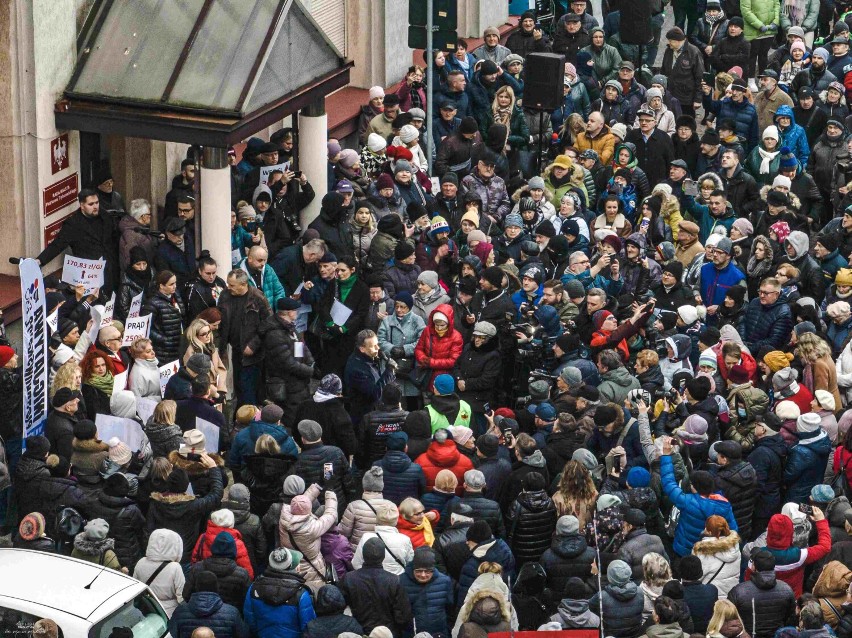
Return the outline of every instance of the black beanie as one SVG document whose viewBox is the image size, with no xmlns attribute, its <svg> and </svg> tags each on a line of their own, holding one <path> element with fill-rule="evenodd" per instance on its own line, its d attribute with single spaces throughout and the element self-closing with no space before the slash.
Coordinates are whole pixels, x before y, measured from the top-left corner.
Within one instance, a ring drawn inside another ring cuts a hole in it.
<svg viewBox="0 0 852 638">
<path fill-rule="evenodd" d="M 492 531 L 487 521 L 483 520 L 476 520 L 466 533 L 466 540 L 474 542 L 478 544 L 487 541 L 492 538 Z"/>
<path fill-rule="evenodd" d="M 415 253 L 415 248 L 409 242 L 405 241 L 399 241 L 396 246 L 394 252 L 394 258 L 397 262 L 405 259 L 409 257 Z"/>
<path fill-rule="evenodd" d="M 185 494 L 190 482 L 188 475 L 184 469 L 174 467 L 168 477 L 168 491 L 172 493 Z"/>
<path fill-rule="evenodd" d="M 834 233 L 824 233 L 826 234 L 819 235 L 816 241 L 822 245 L 827 251 L 832 252 L 838 249 L 839 245 L 839 236 Z"/>
<path fill-rule="evenodd" d="M 746 288 L 742 286 L 736 285 L 728 289 L 726 293 L 726 297 L 730 297 L 734 301 L 736 305 L 740 305 L 743 303 L 746 292 Z"/>
<path fill-rule="evenodd" d="M 74 424 L 73 431 L 74 437 L 79 440 L 86 440 L 95 439 L 97 435 L 97 429 L 96 425 L 92 420 L 84 419 Z"/>
<path fill-rule="evenodd" d="M 706 377 L 696 377 L 686 380 L 686 388 L 692 398 L 698 401 L 703 401 L 708 397 L 711 389 L 710 380 Z"/>
<path fill-rule="evenodd" d="M 498 289 L 502 289 L 503 281 L 505 275 L 504 271 L 500 268 L 496 266 L 492 266 L 485 269 L 482 274 L 482 278 L 483 278 Z"/>
<path fill-rule="evenodd" d="M 680 566 L 681 577 L 685 580 L 692 581 L 699 581 L 703 576 L 703 569 L 701 561 L 699 557 L 695 555 L 689 554 L 681 559 Z"/>
<path fill-rule="evenodd" d="M 663 265 L 661 269 L 663 273 L 667 272 L 673 275 L 677 281 L 681 281 L 683 273 L 683 265 L 678 261 L 674 260 L 664 265 Z"/>
<path fill-rule="evenodd" d="M 27 436 L 25 443 L 26 450 L 25 452 L 26 456 L 33 458 L 44 459 L 50 451 L 50 442 L 46 437 L 39 435 L 35 436 Z"/>
<path fill-rule="evenodd" d="M 207 592 L 218 593 L 219 589 L 217 576 L 213 572 L 204 570 L 197 572 L 195 579 L 195 586 L 194 590 L 197 592 Z"/>
</svg>

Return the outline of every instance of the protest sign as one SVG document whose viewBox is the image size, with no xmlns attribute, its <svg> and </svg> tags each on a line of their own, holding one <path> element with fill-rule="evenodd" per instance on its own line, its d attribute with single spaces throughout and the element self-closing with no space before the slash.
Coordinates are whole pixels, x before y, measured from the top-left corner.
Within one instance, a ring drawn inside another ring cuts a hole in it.
<svg viewBox="0 0 852 638">
<path fill-rule="evenodd" d="M 104 272 L 106 263 L 104 259 L 97 260 L 93 260 L 76 257 L 69 255 L 65 255 L 61 280 L 74 286 L 83 284 L 85 294 L 90 294 L 94 291 L 102 287 L 104 283 Z"/>
<path fill-rule="evenodd" d="M 138 295 L 132 298 L 128 314 L 128 319 L 139 317 L 141 309 L 143 296 L 144 293 L 140 292 Z"/>
<path fill-rule="evenodd" d="M 147 424 L 150 418 L 152 417 L 158 403 L 156 400 L 145 397 L 137 397 L 137 413 L 144 424 Z"/>
<path fill-rule="evenodd" d="M 97 427 L 98 436 L 103 442 L 108 442 L 110 438 L 116 437 L 123 442 L 134 452 L 141 450 L 143 443 L 144 435 L 141 426 L 133 419 L 111 416 L 113 415 L 96 414 L 95 422 Z"/>
<path fill-rule="evenodd" d="M 177 373 L 180 363 L 178 359 L 164 365 L 159 368 L 160 378 L 160 383 L 161 395 L 164 395 L 166 386 L 170 377 Z"/>
<path fill-rule="evenodd" d="M 207 453 L 218 453 L 219 449 L 219 427 L 216 425 L 199 417 L 196 417 L 196 429 L 200 430 L 205 436 L 205 449 Z"/>
<path fill-rule="evenodd" d="M 21 289 L 23 348 L 22 357 L 23 369 L 23 438 L 43 434 L 47 414 L 48 374 L 47 341 L 45 295 L 42 275 L 39 264 L 33 259 L 22 259 L 19 266 Z"/>
<path fill-rule="evenodd" d="M 129 372 L 129 370 L 125 370 L 124 372 L 114 375 L 113 393 L 126 389 L 127 387 Z M 138 413 L 138 407 L 137 410 Z"/>
<path fill-rule="evenodd" d="M 121 345 L 123 347 L 131 345 L 135 339 L 142 337 L 146 338 L 149 336 L 150 328 L 151 315 L 149 314 L 142 317 L 128 318 L 125 327 L 125 331 Z"/>
<path fill-rule="evenodd" d="M 285 162 L 287 163 L 283 163 L 271 166 L 261 166 L 259 179 L 261 184 L 267 184 L 269 181 L 269 175 L 274 171 L 279 171 L 284 173 L 290 169 L 289 162 Z"/>
<path fill-rule="evenodd" d="M 113 318 L 116 299 L 114 291 L 109 301 L 103 306 L 103 310 L 101 312 L 101 319 L 100 328 L 102 328 L 111 325 Z"/>
</svg>

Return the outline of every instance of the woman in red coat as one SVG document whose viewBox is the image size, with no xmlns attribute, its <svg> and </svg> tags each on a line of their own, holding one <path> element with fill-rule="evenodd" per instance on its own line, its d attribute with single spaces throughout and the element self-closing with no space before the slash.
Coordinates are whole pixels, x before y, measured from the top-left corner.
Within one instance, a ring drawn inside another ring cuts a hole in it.
<svg viewBox="0 0 852 638">
<path fill-rule="evenodd" d="M 212 556 L 214 547 L 218 550 L 219 546 L 216 541 L 217 537 L 220 533 L 226 533 L 233 538 L 236 548 L 235 563 L 247 571 L 250 578 L 254 579 L 254 573 L 248 553 L 242 538 L 241 532 L 234 528 L 234 516 L 231 510 L 222 509 L 212 513 L 207 525 L 205 532 L 201 534 L 193 550 L 191 557 L 191 563 L 199 562 Z M 226 543 L 222 543 L 221 547 L 225 547 Z"/>
<path fill-rule="evenodd" d="M 427 492 L 434 488 L 437 475 L 441 470 L 446 469 L 451 470 L 458 480 L 456 491 L 457 496 L 463 496 L 464 475 L 467 470 L 474 469 L 470 458 L 462 454 L 455 442 L 449 435 L 448 430 L 441 428 L 434 433 L 432 442 L 424 453 L 417 457 L 415 463 L 421 467 L 427 482 Z"/>
<path fill-rule="evenodd" d="M 461 333 L 454 328 L 454 312 L 451 306 L 447 304 L 440 304 L 431 312 L 427 327 L 421 334 L 415 349 L 415 355 L 418 366 L 423 370 L 429 370 L 431 373 L 427 387 L 431 388 L 436 376 L 446 373 L 451 374 L 456 362 L 462 353 L 464 343 Z"/>
</svg>

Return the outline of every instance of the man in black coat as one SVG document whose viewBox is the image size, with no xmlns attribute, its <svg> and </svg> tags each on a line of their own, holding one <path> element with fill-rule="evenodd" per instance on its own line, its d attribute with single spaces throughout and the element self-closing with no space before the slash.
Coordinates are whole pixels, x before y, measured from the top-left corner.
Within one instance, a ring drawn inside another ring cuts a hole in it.
<svg viewBox="0 0 852 638">
<path fill-rule="evenodd" d="M 269 186 L 274 194 L 271 208 L 264 215 L 263 229 L 271 261 L 280 251 L 296 242 L 302 229 L 299 223 L 299 213 L 315 199 L 315 192 L 303 174 L 297 179 L 287 180 L 283 179 Z"/>
<path fill-rule="evenodd" d="M 483 475 L 485 484 L 480 490 L 487 499 L 496 500 L 499 496 L 504 481 L 511 471 L 510 450 L 500 447 L 499 440 L 495 435 L 485 433 L 476 439 L 476 453 L 475 468 Z M 503 418 L 498 425 L 503 430 L 510 428 L 515 432 L 518 428 L 518 423 L 512 419 Z"/>
<path fill-rule="evenodd" d="M 208 378 L 198 377 L 191 382 L 192 397 L 178 400 L 176 412 L 175 422 L 183 432 L 196 429 L 196 417 L 218 426 L 223 435 L 226 431 L 226 423 L 223 413 L 216 409 L 211 398 L 211 384 Z M 224 443 L 224 436 L 220 436 L 220 443 Z"/>
<path fill-rule="evenodd" d="M 704 71 L 704 62 L 702 52 L 694 45 L 688 42 L 684 33 L 679 27 L 674 27 L 665 34 L 669 44 L 664 54 L 661 70 L 662 74 L 668 77 L 668 89 L 674 97 L 678 99 L 681 104 L 683 114 L 695 116 L 695 110 L 701 102 L 701 84 Z"/>
<path fill-rule="evenodd" d="M 277 313 L 268 317 L 258 328 L 258 335 L 261 340 L 265 359 L 267 390 L 267 398 L 277 403 L 287 416 L 291 416 L 299 404 L 309 399 L 309 384 L 314 372 L 314 359 L 306 343 L 301 343 L 295 328 L 295 323 L 300 305 L 298 301 L 289 297 L 277 300 Z M 297 421 L 289 417 L 284 423 L 290 426 Z M 269 392 L 271 385 L 284 393 Z"/>
<path fill-rule="evenodd" d="M 323 240 L 318 238 L 307 241 L 304 245 L 296 244 L 286 247 L 270 258 L 269 262 L 285 289 L 289 291 L 294 291 L 304 282 L 308 282 L 318 275 L 318 261 L 327 253 L 327 246 Z"/>
<path fill-rule="evenodd" d="M 717 462 L 720 467 L 716 476 L 716 484 L 718 488 L 731 504 L 734 516 L 737 522 L 738 532 L 742 539 L 747 541 L 752 539 L 752 520 L 758 488 L 756 472 L 749 462 L 742 459 L 743 448 L 739 442 L 730 440 L 718 442 L 715 448 L 718 454 Z"/>
<path fill-rule="evenodd" d="M 762 530 L 766 528 L 772 515 L 780 511 L 781 504 L 784 464 L 788 451 L 787 446 L 778 431 L 780 424 L 774 414 L 770 413 L 754 424 L 754 446 L 747 459 L 755 471 L 757 483 L 756 501 L 752 521 L 752 530 Z"/>
<path fill-rule="evenodd" d="M 59 388 L 51 401 L 53 409 L 47 419 L 44 434 L 48 441 L 51 453 L 56 454 L 70 461 L 72 451 L 73 429 L 78 420 L 77 414 L 82 396 L 79 390 L 72 390 L 68 388 Z"/>
<path fill-rule="evenodd" d="M 640 128 L 631 130 L 624 141 L 635 144 L 636 150 L 636 156 L 640 168 L 646 173 L 649 184 L 655 185 L 665 181 L 668 176 L 668 168 L 671 162 L 675 160 L 673 144 L 671 138 L 665 133 L 656 129 L 656 121 L 654 111 L 647 107 L 643 107 L 638 110 L 637 117 Z"/>
<path fill-rule="evenodd" d="M 349 411 L 353 424 L 359 424 L 364 415 L 373 409 L 381 397 L 383 388 L 395 379 L 395 363 L 385 357 L 379 348 L 377 335 L 371 330 L 360 330 L 356 337 L 356 349 L 348 358 L 345 369 L 343 382 L 349 405 Z"/>
<path fill-rule="evenodd" d="M 377 538 L 370 538 L 363 547 L 364 564 L 360 569 L 346 573 L 339 586 L 351 609 L 354 617 L 362 626 L 365 633 L 370 633 L 377 626 L 387 627 L 395 637 L 402 635 L 412 621 L 412 613 L 409 599 L 397 575 L 385 571 L 382 564 L 385 556 L 385 545 Z"/>
<path fill-rule="evenodd" d="M 183 291 L 189 281 L 193 278 L 196 271 L 195 246 L 193 236 L 186 232 L 187 227 L 186 222 L 178 217 L 168 219 L 165 226 L 165 239 L 158 245 L 154 260 L 156 271 L 168 270 L 174 273 L 177 279 L 177 291 Z"/>
<path fill-rule="evenodd" d="M 704 575 L 701 560 L 698 556 L 689 555 L 682 558 L 679 568 L 683 590 L 683 599 L 689 609 L 694 625 L 694 632 L 706 635 L 709 622 L 713 615 L 714 607 L 719 595 L 717 587 L 713 583 L 703 584 Z"/>
<path fill-rule="evenodd" d="M 473 520 L 485 520 L 496 536 L 504 538 L 506 534 L 503 516 L 497 502 L 483 495 L 483 491 L 487 485 L 485 475 L 478 469 L 465 471 L 464 480 L 464 492 L 460 502 L 471 507 Z"/>
<path fill-rule="evenodd" d="M 475 510 L 469 505 L 460 501 L 457 501 L 450 506 L 450 523 L 440 534 L 436 539 L 432 547 L 435 552 L 437 566 L 440 571 L 450 576 L 456 583 L 459 579 L 463 565 L 471 557 L 471 551 L 466 542 L 468 529 L 472 526 L 476 516 Z"/>
<path fill-rule="evenodd" d="M 104 271 L 104 284 L 101 288 L 101 293 L 109 297 L 117 285 L 119 273 L 118 250 L 119 244 L 116 223 L 109 213 L 100 213 L 97 191 L 90 189 L 82 189 L 78 195 L 79 209 L 66 218 L 57 236 L 35 259 L 43 267 L 66 250 L 75 257 L 93 260 L 103 259 L 107 262 Z"/>
<path fill-rule="evenodd" d="M 778 580 L 775 572 L 776 560 L 774 555 L 765 549 L 755 553 L 752 557 L 754 569 L 750 579 L 737 585 L 729 591 L 728 598 L 737 608 L 743 624 L 755 638 L 772 638 L 779 628 L 789 624 L 795 619 L 796 605 L 796 597 L 792 589 L 786 582 Z"/>
<path fill-rule="evenodd" d="M 323 444 L 323 430 L 318 422 L 310 420 L 303 420 L 296 426 L 302 439 L 302 450 L 297 460 L 290 469 L 289 474 L 303 478 L 306 485 L 318 484 L 327 490 L 333 490 L 337 496 L 339 517 L 343 514 L 349 501 L 355 497 L 355 488 L 350 471 L 350 463 L 339 447 Z"/>
<path fill-rule="evenodd" d="M 322 429 L 322 439 L 325 444 L 339 448 L 349 460 L 356 455 L 359 450 L 358 443 L 353 425 L 342 400 L 342 383 L 337 375 L 329 374 L 323 377 L 314 395 L 297 407 L 292 418 L 294 423 L 298 424 L 305 420 L 317 421 Z M 298 428 L 292 433 L 297 444 L 302 448 L 303 442 Z"/>
<path fill-rule="evenodd" d="M 401 408 L 402 395 L 399 385 L 394 383 L 383 386 L 381 400 L 374 409 L 364 416 L 360 430 L 359 452 L 358 467 L 367 468 L 384 456 L 387 450 L 387 438 L 394 432 L 402 432 L 405 421 L 409 413 Z"/>
</svg>

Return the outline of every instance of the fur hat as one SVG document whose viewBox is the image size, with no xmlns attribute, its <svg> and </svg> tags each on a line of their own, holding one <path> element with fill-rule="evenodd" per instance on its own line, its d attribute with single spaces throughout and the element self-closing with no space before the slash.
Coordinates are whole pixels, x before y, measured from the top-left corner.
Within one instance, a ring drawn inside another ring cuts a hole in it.
<svg viewBox="0 0 852 638">
<path fill-rule="evenodd" d="M 19 524 L 19 535 L 22 540 L 27 541 L 33 541 L 45 535 L 45 530 L 46 524 L 44 516 L 38 512 L 33 512 L 24 517 Z"/>
</svg>

